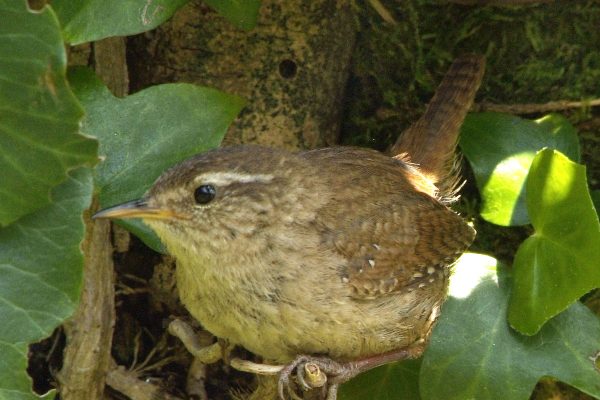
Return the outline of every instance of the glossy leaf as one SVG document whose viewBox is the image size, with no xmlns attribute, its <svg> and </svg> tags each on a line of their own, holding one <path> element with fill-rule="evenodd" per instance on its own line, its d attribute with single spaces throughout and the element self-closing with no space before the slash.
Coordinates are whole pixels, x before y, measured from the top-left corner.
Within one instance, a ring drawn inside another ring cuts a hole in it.
<svg viewBox="0 0 600 400">
<path fill-rule="evenodd" d="M 213 89 L 187 84 L 169 84 L 154 86 L 122 99 L 114 97 L 90 70 L 79 68 L 72 71 L 69 76 L 75 91 L 87 111 L 82 130 L 98 138 L 100 143 L 99 152 L 103 157 L 103 161 L 96 169 L 96 184 L 99 191 L 99 200 L 103 208 L 141 197 L 161 173 L 169 167 L 195 154 L 218 146 L 231 122 L 241 109 L 244 103 L 242 99 Z M 140 222 L 123 221 L 124 225 L 134 230 L 148 245 L 157 250 L 162 250 L 162 246 L 154 234 Z"/>
<path fill-rule="evenodd" d="M 97 142 L 79 134 L 78 127 L 83 111 L 67 85 L 65 77 L 66 56 L 57 20 L 53 12 L 47 8 L 40 12 L 29 12 L 25 0 L 0 0 L 0 172 L 0 226 L 9 224 L 23 216 L 48 205 L 50 201 L 50 190 L 67 179 L 67 171 L 83 164 L 92 165 L 96 162 Z"/>
<path fill-rule="evenodd" d="M 600 209 L 600 190 L 594 190 L 591 192 L 591 196 L 596 212 L 598 213 Z"/>
<path fill-rule="evenodd" d="M 481 215 L 484 219 L 495 224 L 506 226 L 523 225 L 530 222 L 525 201 L 525 180 L 532 161 L 537 151 L 547 147 L 559 150 L 575 161 L 579 161 L 580 154 L 578 140 L 575 128 L 563 117 L 558 115 L 549 115 L 537 120 L 532 121 L 509 115 L 496 113 L 477 113 L 468 115 L 462 127 L 460 145 L 474 172 L 476 182 L 482 198 Z"/>
<path fill-rule="evenodd" d="M 130 0 L 126 1 L 118 0 L 53 0 L 51 4 L 60 19 L 65 40 L 72 44 L 98 40 L 106 37 L 132 35 L 153 29 L 168 19 L 189 0 Z"/>
<path fill-rule="evenodd" d="M 469 254 L 462 258 L 451 281 L 450 293 L 423 359 L 420 378 L 421 397 L 426 400 L 462 400 L 467 399 L 490 400 L 524 400 L 528 399 L 538 380 L 545 376 L 551 376 L 571 385 L 592 396 L 600 399 L 600 373 L 595 367 L 592 358 L 600 348 L 600 320 L 581 303 L 576 303 L 545 325 L 537 335 L 531 337 L 522 335 L 511 329 L 506 320 L 507 305 L 510 288 L 510 280 L 502 266 L 498 266 L 495 259 L 483 255 Z"/>
<path fill-rule="evenodd" d="M 571 161 L 561 153 L 547 149 L 538 153 L 532 164 L 527 182 L 527 206 L 535 231 L 518 249 L 514 263 L 514 286 L 509 309 L 509 318 L 511 325 L 520 331 L 530 335 L 536 333 L 545 322 L 563 310 L 593 288 L 600 287 L 600 224 L 589 193 L 586 178 L 585 167 Z"/>
<path fill-rule="evenodd" d="M 84 227 L 81 214 L 90 205 L 92 190 L 92 175 L 89 169 L 81 168 L 71 172 L 71 177 L 52 191 L 53 203 L 0 230 L 0 332 L 0 399 L 32 399 L 30 378 L 25 370 L 27 363 L 27 344 L 45 338 L 59 325 L 74 312 L 80 297 L 83 260 L 80 245 L 84 235 Z"/>
<path fill-rule="evenodd" d="M 236 26 L 242 29 L 247 30 L 254 28 L 257 22 L 261 1 L 259 0 L 206 0 L 204 1 Z"/>
<path fill-rule="evenodd" d="M 367 372 L 358 376 L 347 383 L 341 386 L 338 398 L 341 400 L 361 400 L 365 399 L 378 400 L 420 400 L 418 383 L 419 371 L 421 359 L 404 361 L 382 366 Z"/>
</svg>

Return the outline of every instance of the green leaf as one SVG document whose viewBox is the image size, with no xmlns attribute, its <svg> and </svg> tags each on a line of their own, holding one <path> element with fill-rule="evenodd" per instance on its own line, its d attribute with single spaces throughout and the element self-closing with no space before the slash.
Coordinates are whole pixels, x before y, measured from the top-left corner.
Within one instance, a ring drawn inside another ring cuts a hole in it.
<svg viewBox="0 0 600 400">
<path fill-rule="evenodd" d="M 50 399 L 54 397 L 54 391 L 51 391 L 45 395 L 40 397 L 32 393 L 31 386 L 31 381 L 26 371 L 28 360 L 28 345 L 25 343 L 14 344 L 0 343 L 0 353 L 3 357 L 0 357 L 0 400 L 38 400 L 41 398 L 46 398 Z"/>
<path fill-rule="evenodd" d="M 242 29 L 247 30 L 254 28 L 257 22 L 259 9 L 261 4 L 260 0 L 205 0 L 206 3 L 217 11 L 236 26 Z"/>
<path fill-rule="evenodd" d="M 21 217 L 50 204 L 50 190 L 67 179 L 67 170 L 84 164 L 93 165 L 96 161 L 97 142 L 78 134 L 78 127 L 83 111 L 67 85 L 65 77 L 66 55 L 55 15 L 48 7 L 41 12 L 29 12 L 25 0 L 0 0 L 0 170 L 3 176 L 0 180 L 0 226 L 9 224 Z"/>
<path fill-rule="evenodd" d="M 195 154 L 218 147 L 229 125 L 243 107 L 244 101 L 239 97 L 228 95 L 216 90 L 188 84 L 169 84 L 154 86 L 122 99 L 114 97 L 90 70 L 78 67 L 70 72 L 69 78 L 77 95 L 87 111 L 82 130 L 98 138 L 100 145 L 99 152 L 105 159 L 96 169 L 96 181 L 101 206 L 105 207 L 141 197 L 163 171 L 169 167 Z M 123 221 L 123 225 L 134 230 L 148 245 L 159 251 L 163 251 L 162 246 L 151 230 L 140 222 Z"/>
<path fill-rule="evenodd" d="M 536 333 L 545 322 L 563 310 L 593 288 L 600 287 L 600 224 L 589 194 L 586 179 L 585 167 L 573 162 L 557 151 L 547 149 L 538 153 L 532 164 L 527 182 L 527 206 L 535 231 L 518 249 L 514 263 L 514 285 L 509 308 L 509 320 L 512 326 L 522 332 L 530 335 Z"/>
<path fill-rule="evenodd" d="M 524 225 L 530 223 L 525 202 L 524 186 L 529 167 L 537 151 L 545 147 L 553 148 L 561 151 L 574 161 L 579 161 L 580 153 L 576 129 L 564 117 L 552 114 L 534 121 L 526 120 L 510 115 L 495 113 L 477 113 L 468 115 L 462 127 L 460 145 L 473 170 L 482 199 L 481 216 L 487 221 L 504 226 Z"/>
<path fill-rule="evenodd" d="M 591 197 L 597 214 L 600 209 L 600 190 L 594 190 L 592 191 L 591 192 Z"/>
<path fill-rule="evenodd" d="M 341 400 L 361 400 L 365 399 L 378 400 L 420 400 L 418 381 L 421 359 L 416 360 L 408 360 L 379 367 L 358 376 L 347 383 L 341 386 L 338 398 Z"/>
<path fill-rule="evenodd" d="M 501 265 L 496 272 L 496 259 L 482 255 L 468 254 L 461 259 L 451 280 L 450 293 L 423 359 L 420 378 L 421 395 L 424 400 L 455 400 L 473 399 L 484 400 L 527 400 L 540 377 L 550 376 L 569 384 L 594 397 L 600 398 L 600 375 L 592 359 L 600 348 L 600 320 L 581 303 L 574 304 L 543 327 L 537 335 L 529 337 L 521 335 L 511 329 L 506 320 L 507 304 L 510 287 L 509 278 Z"/>
<path fill-rule="evenodd" d="M 130 0 L 126 1 L 118 0 L 53 0 L 52 5 L 61 22 L 64 37 L 66 41 L 72 44 L 77 44 L 113 36 L 122 36 L 131 35 L 151 30 L 167 20 L 181 7 L 189 0 Z"/>
<path fill-rule="evenodd" d="M 79 246 L 84 235 L 84 226 L 81 214 L 90 204 L 93 186 L 91 170 L 87 168 L 80 168 L 71 172 L 70 177 L 52 191 L 53 203 L 0 230 L 0 319 L 0 390 L 0 399 L 35 398 L 31 394 L 31 381 L 25 370 L 27 363 L 27 344 L 45 338 L 59 325 L 74 312 L 78 302 L 81 288 L 83 257 Z"/>
</svg>

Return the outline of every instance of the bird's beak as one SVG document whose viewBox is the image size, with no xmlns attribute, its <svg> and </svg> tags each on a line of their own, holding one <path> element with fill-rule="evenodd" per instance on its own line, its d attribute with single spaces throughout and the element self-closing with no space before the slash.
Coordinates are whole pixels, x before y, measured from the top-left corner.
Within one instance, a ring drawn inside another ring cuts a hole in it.
<svg viewBox="0 0 600 400">
<path fill-rule="evenodd" d="M 155 219 L 183 219 L 183 216 L 171 210 L 150 207 L 145 199 L 138 199 L 117 205 L 100 211 L 94 214 L 92 218 L 118 218 L 123 219 L 132 218 Z"/>
</svg>

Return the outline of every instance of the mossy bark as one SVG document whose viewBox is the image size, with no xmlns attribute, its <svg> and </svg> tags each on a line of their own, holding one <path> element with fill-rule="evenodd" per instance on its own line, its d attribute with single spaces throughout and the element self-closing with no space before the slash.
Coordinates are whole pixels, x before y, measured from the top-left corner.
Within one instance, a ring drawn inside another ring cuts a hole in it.
<svg viewBox="0 0 600 400">
<path fill-rule="evenodd" d="M 169 22 L 153 32 L 133 39 L 129 60 L 132 88 L 136 89 L 163 82 L 190 82 L 215 88 L 244 97 L 249 103 L 230 129 L 225 140 L 226 144 L 253 143 L 293 149 L 321 147 L 334 144 L 338 141 L 343 93 L 347 78 L 356 29 L 355 17 L 350 1 L 322 0 L 309 1 L 292 0 L 283 2 L 272 0 L 262 2 L 258 26 L 249 32 L 238 30 L 221 17 L 197 1 L 192 1 Z"/>
</svg>

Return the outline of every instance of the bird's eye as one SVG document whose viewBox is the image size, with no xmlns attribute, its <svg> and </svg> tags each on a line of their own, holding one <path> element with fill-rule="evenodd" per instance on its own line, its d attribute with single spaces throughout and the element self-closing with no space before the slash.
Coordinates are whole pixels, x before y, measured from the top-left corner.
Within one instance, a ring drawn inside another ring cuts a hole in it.
<svg viewBox="0 0 600 400">
<path fill-rule="evenodd" d="M 195 189 L 194 196 L 195 200 L 197 204 L 202 204 L 202 205 L 210 203 L 215 197 L 216 193 L 215 187 L 211 185 L 202 185 Z"/>
</svg>

